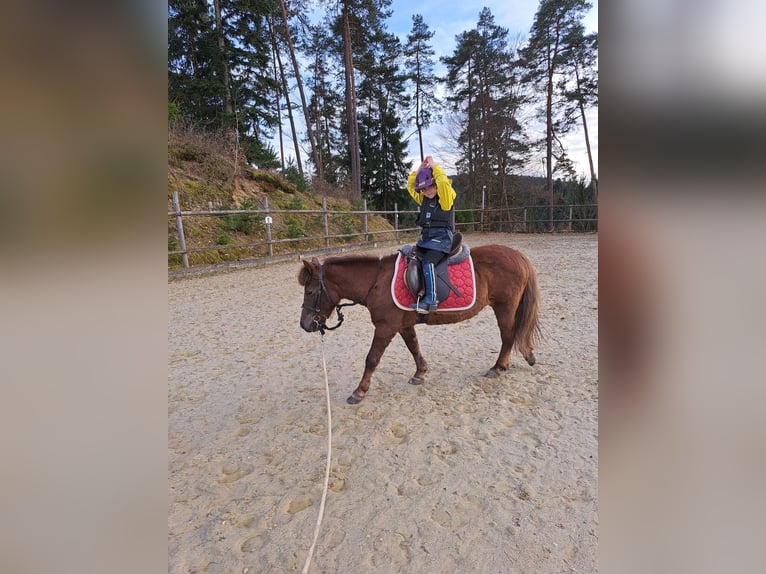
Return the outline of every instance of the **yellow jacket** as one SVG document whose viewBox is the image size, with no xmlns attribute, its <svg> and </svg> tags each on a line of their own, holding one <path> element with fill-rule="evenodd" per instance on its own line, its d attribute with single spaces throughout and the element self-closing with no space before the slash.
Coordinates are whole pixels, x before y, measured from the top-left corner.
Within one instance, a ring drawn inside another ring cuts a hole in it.
<svg viewBox="0 0 766 574">
<path fill-rule="evenodd" d="M 451 181 L 439 165 L 435 164 L 432 167 L 432 171 L 437 187 L 437 195 L 439 199 L 439 204 L 443 211 L 448 211 L 452 209 L 456 197 L 456 193 L 452 187 Z M 410 173 L 407 184 L 407 189 L 410 194 L 418 205 L 421 205 L 424 197 L 423 192 L 415 190 L 415 182 L 417 174 L 417 170 Z"/>
</svg>

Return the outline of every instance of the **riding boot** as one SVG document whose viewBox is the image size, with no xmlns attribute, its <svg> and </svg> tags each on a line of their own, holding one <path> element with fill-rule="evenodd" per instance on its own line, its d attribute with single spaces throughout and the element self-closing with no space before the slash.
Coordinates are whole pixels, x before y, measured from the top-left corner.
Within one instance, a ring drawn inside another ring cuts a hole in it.
<svg viewBox="0 0 766 574">
<path fill-rule="evenodd" d="M 425 292 L 425 297 L 409 307 L 421 314 L 425 314 L 437 310 L 438 306 L 438 301 L 436 298 L 436 275 L 434 263 L 421 262 L 423 273 Z"/>
</svg>

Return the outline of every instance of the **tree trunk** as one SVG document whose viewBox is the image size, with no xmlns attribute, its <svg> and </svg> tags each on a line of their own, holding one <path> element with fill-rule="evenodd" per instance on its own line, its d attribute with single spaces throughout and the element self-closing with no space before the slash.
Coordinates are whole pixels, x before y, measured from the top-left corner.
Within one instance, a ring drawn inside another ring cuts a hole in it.
<svg viewBox="0 0 766 574">
<path fill-rule="evenodd" d="M 415 89 L 415 120 L 418 136 L 420 156 L 421 164 L 425 158 L 423 146 L 422 131 L 420 101 L 420 94 L 421 90 L 420 83 L 420 78 L 421 72 L 418 62 L 417 75 L 417 81 Z"/>
<path fill-rule="evenodd" d="M 279 89 L 275 90 L 276 109 L 278 136 L 280 151 L 280 161 L 281 169 L 285 170 L 285 161 L 284 148 L 282 124 L 281 109 L 280 107 L 281 103 Z M 279 76 L 277 68 L 277 51 L 275 42 L 272 42 L 272 58 L 274 77 L 275 83 L 279 83 Z"/>
<path fill-rule="evenodd" d="M 548 231 L 553 232 L 553 201 L 552 160 L 553 126 L 552 111 L 553 89 L 553 68 L 551 64 L 548 76 L 548 81 L 546 99 L 546 192 L 548 199 L 548 208 L 547 212 L 548 220 Z"/>
<path fill-rule="evenodd" d="M 298 171 L 302 177 L 303 175 L 302 161 L 301 159 L 299 141 L 297 135 L 294 118 L 292 112 L 292 107 L 289 96 L 289 90 L 285 73 L 279 52 L 276 35 L 271 17 L 267 18 L 273 47 L 275 53 L 282 85 L 285 96 L 288 115 L 294 146 Z"/>
<path fill-rule="evenodd" d="M 297 59 L 293 45 L 289 28 L 285 0 L 280 0 L 280 3 L 282 12 L 287 43 L 292 62 L 303 110 L 307 133 L 311 149 L 312 159 L 317 171 L 317 175 L 320 180 L 324 180 L 323 171 L 323 167 L 319 159 L 317 145 L 317 141 L 314 135 L 305 96 Z"/>
<path fill-rule="evenodd" d="M 233 102 L 230 84 L 230 76 L 228 68 L 228 63 L 226 55 L 224 36 L 224 32 L 222 26 L 222 21 L 220 4 L 220 0 L 214 0 L 214 7 L 215 15 L 217 40 L 222 64 L 223 80 L 225 91 L 225 112 L 229 117 L 233 112 Z"/>
<path fill-rule="evenodd" d="M 598 193 L 597 180 L 594 168 L 592 153 L 590 145 L 584 103 L 581 96 L 578 102 L 581 115 L 587 152 L 591 177 L 591 183 L 594 195 L 594 202 L 598 204 Z M 581 94 L 579 70 L 575 66 L 575 71 L 578 90 Z"/>
<path fill-rule="evenodd" d="M 351 40 L 351 36 L 348 6 L 344 4 L 343 10 L 344 42 L 344 59 L 346 94 L 346 109 L 348 125 L 348 141 L 351 169 L 351 187 L 352 199 L 361 199 L 361 171 L 358 128 L 356 110 L 356 97 Z"/>
<path fill-rule="evenodd" d="M 473 106 L 471 98 L 473 91 L 473 78 L 471 61 L 467 61 L 467 82 L 468 86 L 467 95 L 467 112 L 466 131 L 467 151 L 466 155 L 470 186 L 472 197 L 472 204 L 476 206 L 478 199 L 478 191 L 473 144 Z"/>
<path fill-rule="evenodd" d="M 552 48 L 548 48 L 547 56 L 548 60 L 546 100 L 546 172 L 548 204 L 548 229 L 550 232 L 554 231 L 553 218 L 553 203 L 554 199 L 552 173 L 553 169 L 552 162 L 553 128 L 553 104 L 555 63 L 559 52 L 559 48 L 561 37 L 561 16 L 555 21 L 555 29 L 552 35 L 555 40 Z"/>
</svg>

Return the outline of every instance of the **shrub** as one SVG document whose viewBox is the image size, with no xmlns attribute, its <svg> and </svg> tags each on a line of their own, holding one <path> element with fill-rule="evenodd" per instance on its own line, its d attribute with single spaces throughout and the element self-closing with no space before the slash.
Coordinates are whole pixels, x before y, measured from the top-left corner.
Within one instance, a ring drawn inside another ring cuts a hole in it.
<svg viewBox="0 0 766 574">
<path fill-rule="evenodd" d="M 299 196 L 293 196 L 290 205 L 289 209 L 299 211 L 297 210 L 302 210 L 306 208 L 302 200 Z"/>
<path fill-rule="evenodd" d="M 229 231 L 243 233 L 247 235 L 251 235 L 256 233 L 263 219 L 262 215 L 258 214 L 244 214 L 229 214 L 222 217 L 224 228 Z M 253 200 L 249 198 L 242 202 L 240 209 L 247 210 L 251 210 L 255 209 L 255 204 Z M 220 210 L 233 210 L 228 206 L 223 206 Z"/>
<path fill-rule="evenodd" d="M 288 215 L 285 219 L 285 225 L 287 230 L 287 234 L 289 238 L 297 238 L 302 236 L 303 234 L 300 224 L 296 218 L 292 216 Z"/>
<path fill-rule="evenodd" d="M 292 161 L 281 171 L 286 180 L 296 186 L 297 189 L 302 192 L 307 192 L 309 185 L 305 177 L 300 172 L 297 167 Z"/>
</svg>

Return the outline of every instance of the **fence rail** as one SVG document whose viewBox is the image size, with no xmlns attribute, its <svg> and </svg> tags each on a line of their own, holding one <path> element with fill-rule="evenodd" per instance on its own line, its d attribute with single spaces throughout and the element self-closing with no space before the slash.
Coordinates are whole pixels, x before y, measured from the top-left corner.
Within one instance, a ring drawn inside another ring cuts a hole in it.
<svg viewBox="0 0 766 574">
<path fill-rule="evenodd" d="M 361 238 L 360 243 L 370 241 L 373 236 L 378 239 L 390 235 L 392 240 L 398 240 L 421 231 L 414 223 L 418 210 L 399 210 L 396 203 L 393 210 L 368 210 L 365 199 L 362 210 L 329 210 L 323 197 L 321 209 L 294 210 L 288 209 L 270 209 L 267 198 L 262 209 L 211 210 L 181 210 L 178 195 L 174 190 L 172 197 L 173 210 L 167 216 L 174 219 L 177 237 L 177 248 L 171 248 L 169 243 L 168 256 L 180 256 L 183 267 L 190 268 L 189 254 L 196 253 L 265 247 L 265 256 L 273 257 L 276 245 L 321 242 L 328 249 L 333 241 Z M 463 231 L 535 233 L 557 231 L 595 231 L 598 224 L 598 210 L 596 204 L 562 204 L 553 206 L 553 230 L 549 225 L 547 205 L 504 208 L 455 209 L 455 229 Z M 232 216 L 261 217 L 266 239 L 254 241 L 195 247 L 187 247 L 183 217 L 223 218 Z M 322 216 L 322 235 L 293 237 L 277 239 L 272 238 L 274 215 L 299 216 Z M 362 231 L 345 233 L 330 233 L 329 219 L 336 216 L 356 216 L 361 218 Z M 371 231 L 369 227 L 369 216 L 382 216 L 393 225 L 393 229 L 378 229 Z M 409 225 L 400 227 L 402 219 Z"/>
</svg>

